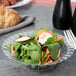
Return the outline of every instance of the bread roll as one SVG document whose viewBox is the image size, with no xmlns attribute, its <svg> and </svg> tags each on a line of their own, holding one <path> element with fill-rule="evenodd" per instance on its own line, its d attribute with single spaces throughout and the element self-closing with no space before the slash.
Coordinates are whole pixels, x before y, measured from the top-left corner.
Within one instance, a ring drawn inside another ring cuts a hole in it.
<svg viewBox="0 0 76 76">
<path fill-rule="evenodd" d="M 4 28 L 12 26 L 14 26 L 20 22 L 20 17 L 17 11 L 13 10 L 14 9 L 9 9 L 2 6 L 0 8 L 0 28 Z"/>
</svg>

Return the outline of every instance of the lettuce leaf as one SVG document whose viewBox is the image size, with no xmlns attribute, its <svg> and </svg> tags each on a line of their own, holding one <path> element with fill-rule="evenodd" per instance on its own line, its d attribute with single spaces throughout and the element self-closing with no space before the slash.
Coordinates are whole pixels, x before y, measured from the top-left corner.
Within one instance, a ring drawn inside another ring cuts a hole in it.
<svg viewBox="0 0 76 76">
<path fill-rule="evenodd" d="M 53 44 L 49 44 L 48 47 L 50 54 L 53 59 L 53 60 L 57 60 L 57 58 L 59 51 L 61 47 L 59 43 L 55 43 Z"/>
<path fill-rule="evenodd" d="M 57 41 L 61 46 L 62 47 L 64 43 L 64 40 L 59 40 Z"/>
<path fill-rule="evenodd" d="M 29 51 L 28 54 L 30 56 L 33 62 L 34 61 L 39 61 L 41 58 L 41 51 Z"/>
<path fill-rule="evenodd" d="M 41 47 L 37 40 L 34 42 L 30 42 L 30 44 L 24 45 L 22 47 L 27 50 L 28 54 L 28 56 L 30 56 L 33 62 L 34 61 L 39 61 L 41 58 Z"/>
</svg>

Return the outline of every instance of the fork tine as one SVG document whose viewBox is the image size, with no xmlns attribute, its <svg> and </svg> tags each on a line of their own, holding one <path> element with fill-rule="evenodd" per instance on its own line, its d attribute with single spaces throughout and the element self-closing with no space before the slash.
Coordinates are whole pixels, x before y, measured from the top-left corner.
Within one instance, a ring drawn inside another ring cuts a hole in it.
<svg viewBox="0 0 76 76">
<path fill-rule="evenodd" d="M 74 39 L 71 34 L 69 30 L 67 32 L 68 38 L 70 42 L 73 46 L 73 48 L 76 44 Z"/>
<path fill-rule="evenodd" d="M 65 37 L 67 41 L 70 46 L 74 47 L 72 43 L 73 42 L 75 41 L 72 41 L 71 37 L 69 35 L 68 30 L 64 32 Z"/>
<path fill-rule="evenodd" d="M 69 30 L 72 36 L 75 41 L 76 44 L 76 38 L 73 33 L 71 29 Z"/>
<path fill-rule="evenodd" d="M 70 43 L 68 39 L 68 37 L 66 31 L 64 31 L 64 34 L 66 39 L 68 43 L 69 45 Z"/>
<path fill-rule="evenodd" d="M 72 44 L 72 42 L 75 43 L 73 38 L 69 30 L 68 29 L 67 34 L 69 39 Z"/>
<path fill-rule="evenodd" d="M 76 38 L 73 33 L 72 30 L 69 30 L 70 33 L 74 41 L 74 46 L 75 44 L 74 48 L 76 49 Z"/>
</svg>

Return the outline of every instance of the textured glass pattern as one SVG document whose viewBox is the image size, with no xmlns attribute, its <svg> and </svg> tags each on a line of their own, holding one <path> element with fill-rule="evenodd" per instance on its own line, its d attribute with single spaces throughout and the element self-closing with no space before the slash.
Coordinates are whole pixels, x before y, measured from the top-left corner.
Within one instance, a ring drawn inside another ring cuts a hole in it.
<svg viewBox="0 0 76 76">
<path fill-rule="evenodd" d="M 11 44 L 15 39 L 16 41 L 16 37 L 17 38 L 19 34 L 23 34 L 25 36 L 31 35 L 32 33 L 33 32 L 29 31 L 26 33 L 27 32 L 20 33 L 13 35 L 12 36 L 7 38 L 3 43 L 2 47 L 1 47 L 4 54 L 9 58 L 8 63 L 8 64 L 13 66 L 16 67 L 22 68 L 28 70 L 40 71 L 44 71 L 52 69 L 56 64 L 60 63 L 65 60 L 67 60 L 70 56 L 71 58 L 72 53 L 73 55 L 74 49 L 70 48 L 70 45 L 68 45 L 66 39 L 65 41 L 64 39 L 65 43 L 61 49 L 61 53 L 60 56 L 61 54 L 61 59 L 58 61 L 56 61 L 50 64 L 46 65 L 40 64 L 42 65 L 38 64 L 26 64 L 17 60 L 17 59 L 11 57 L 11 55 L 9 51 L 10 50 L 7 50 L 4 48 L 5 44 Z M 59 35 L 57 36 L 61 36 L 63 35 Z"/>
</svg>

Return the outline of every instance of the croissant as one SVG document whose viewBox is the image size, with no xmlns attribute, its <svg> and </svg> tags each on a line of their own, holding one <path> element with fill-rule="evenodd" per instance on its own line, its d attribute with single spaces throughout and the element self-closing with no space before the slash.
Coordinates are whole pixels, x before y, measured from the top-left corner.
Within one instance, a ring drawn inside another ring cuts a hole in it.
<svg viewBox="0 0 76 76">
<path fill-rule="evenodd" d="M 0 28 L 4 28 L 12 26 L 14 26 L 19 23 L 21 19 L 18 13 L 18 12 L 13 9 L 9 9 L 2 6 L 0 8 Z"/>
<path fill-rule="evenodd" d="M 13 5 L 22 0 L 0 0 L 0 6 L 8 6 Z"/>
<path fill-rule="evenodd" d="M 11 4 L 7 1 L 9 0 L 3 0 L 0 2 L 0 6 L 9 6 Z"/>
</svg>

